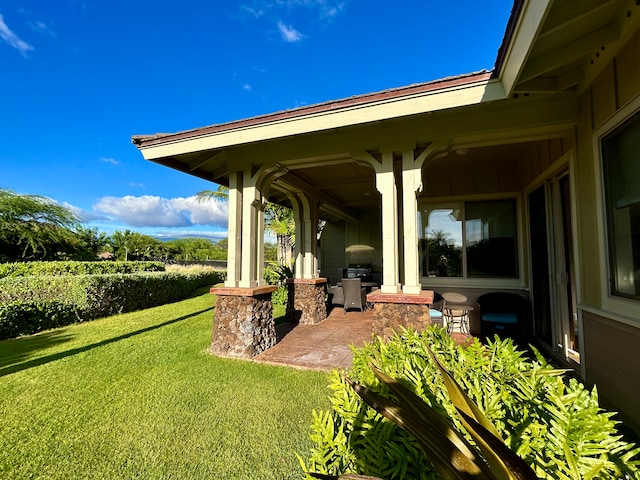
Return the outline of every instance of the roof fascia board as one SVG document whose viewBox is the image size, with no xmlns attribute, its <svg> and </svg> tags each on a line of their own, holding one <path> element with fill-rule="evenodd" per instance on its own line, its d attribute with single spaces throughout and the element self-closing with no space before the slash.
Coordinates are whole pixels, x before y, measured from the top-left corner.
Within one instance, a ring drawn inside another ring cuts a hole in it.
<svg viewBox="0 0 640 480">
<path fill-rule="evenodd" d="M 498 74 L 507 97 L 512 95 L 535 41 L 541 30 L 544 22 L 553 4 L 553 0 L 524 0 L 521 11 L 503 61 L 501 70 Z"/>
<path fill-rule="evenodd" d="M 145 146 L 138 146 L 145 159 L 150 160 L 210 149 L 222 149 L 227 147 L 298 135 L 380 121 L 407 116 L 466 106 L 505 98 L 505 92 L 500 81 L 493 79 L 484 79 L 478 81 L 436 90 L 333 110 L 279 120 L 217 132 L 178 139 L 169 138 L 164 141 Z"/>
</svg>

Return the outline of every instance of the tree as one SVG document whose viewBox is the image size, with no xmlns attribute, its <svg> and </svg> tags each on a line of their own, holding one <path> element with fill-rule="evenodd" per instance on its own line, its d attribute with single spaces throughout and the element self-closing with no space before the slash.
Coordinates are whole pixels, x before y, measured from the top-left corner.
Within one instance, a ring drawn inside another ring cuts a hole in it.
<svg viewBox="0 0 640 480">
<path fill-rule="evenodd" d="M 293 248 L 295 245 L 295 223 L 293 211 L 292 209 L 274 203 L 268 202 L 265 209 L 265 230 L 275 235 L 277 240 L 277 261 L 282 265 L 289 264 L 292 260 Z M 221 184 L 217 190 L 204 190 L 197 193 L 196 195 L 198 202 L 205 202 L 213 199 L 218 200 L 228 198 L 229 192 L 229 188 Z"/>
<path fill-rule="evenodd" d="M 223 200 L 228 198 L 229 188 L 223 185 L 219 185 L 218 190 L 205 190 L 201 191 L 196 194 L 196 200 L 200 203 L 207 202 L 213 199 L 216 200 Z"/>
<path fill-rule="evenodd" d="M 133 257 L 136 259 L 144 258 L 148 259 L 157 258 L 162 258 L 164 251 L 160 242 L 151 236 L 142 234 L 138 232 L 132 231 L 127 229 L 123 232 L 118 230 L 111 236 L 110 242 L 117 259 L 123 260 L 127 261 Z"/>
<path fill-rule="evenodd" d="M 265 209 L 265 230 L 275 235 L 277 242 L 277 259 L 279 264 L 283 265 L 291 263 L 293 251 L 295 244 L 295 223 L 293 210 L 289 208 L 273 203 L 268 203 Z"/>
<path fill-rule="evenodd" d="M 104 232 L 100 232 L 96 227 L 92 228 L 88 228 L 81 226 L 76 227 L 73 258 L 77 260 L 95 260 L 104 248 L 109 245 L 109 238 Z"/>
<path fill-rule="evenodd" d="M 35 260 L 52 260 L 66 255 L 73 241 L 73 230 L 78 227 L 78 218 L 72 211 L 43 196 L 24 194 L 19 194 L 7 189 L 0 189 L 0 261 Z"/>
</svg>

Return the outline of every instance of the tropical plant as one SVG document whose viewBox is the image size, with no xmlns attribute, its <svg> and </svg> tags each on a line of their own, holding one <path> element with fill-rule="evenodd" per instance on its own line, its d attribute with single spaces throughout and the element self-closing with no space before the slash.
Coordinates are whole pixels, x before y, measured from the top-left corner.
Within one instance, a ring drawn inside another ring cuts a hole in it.
<svg viewBox="0 0 640 480">
<path fill-rule="evenodd" d="M 276 237 L 277 243 L 277 247 L 276 260 L 282 265 L 289 264 L 292 259 L 292 250 L 295 244 L 295 223 L 293 210 L 275 203 L 267 202 L 265 209 L 265 231 L 272 233 Z M 217 190 L 204 190 L 197 193 L 196 198 L 198 202 L 206 202 L 212 200 L 223 200 L 228 198 L 229 192 L 229 188 L 221 184 Z"/>
<path fill-rule="evenodd" d="M 440 478 L 467 478 L 448 468 L 442 453 L 447 450 L 461 465 L 470 464 L 482 472 L 476 478 L 532 478 L 516 476 L 512 461 L 518 461 L 501 447 L 501 442 L 532 468 L 538 478 L 578 479 L 587 478 L 640 478 L 639 448 L 622 439 L 611 413 L 599 408 L 596 388 L 589 391 L 574 379 L 568 379 L 550 365 L 534 350 L 535 358 L 531 361 L 508 340 L 495 339 L 482 346 L 477 340 L 467 348 L 457 347 L 443 329 L 431 327 L 422 333 L 406 331 L 399 333 L 387 344 L 378 339 L 371 344 L 354 351 L 354 366 L 346 378 L 337 371 L 332 374 L 330 387 L 333 391 L 332 410 L 314 413 L 312 438 L 316 444 L 307 463 L 300 461 L 305 471 L 321 472 L 314 478 L 356 478 L 347 475 L 371 475 L 383 478 L 435 479 Z M 350 382 L 381 411 L 393 417 L 412 433 L 385 419 L 367 406 L 353 389 Z M 475 436 L 469 431 L 483 432 L 473 419 L 494 434 Z M 370 368 L 371 362 L 379 368 L 379 374 Z M 508 459 L 505 469 L 498 465 Z"/>
<path fill-rule="evenodd" d="M 100 252 L 109 245 L 109 238 L 104 232 L 100 232 L 97 228 L 90 228 L 79 226 L 75 230 L 75 246 L 73 255 L 72 255 L 75 260 L 95 260 Z"/>
<path fill-rule="evenodd" d="M 196 200 L 200 203 L 207 202 L 211 200 L 223 200 L 228 198 L 229 188 L 223 185 L 219 185 L 218 190 L 202 190 L 196 194 Z"/>
<path fill-rule="evenodd" d="M 20 194 L 8 189 L 0 189 L 0 261 L 33 260 L 43 260 L 56 259 L 65 254 L 73 240 L 73 229 L 78 226 L 78 218 L 72 211 L 47 198 L 38 195 Z"/>
<path fill-rule="evenodd" d="M 295 245 L 295 222 L 293 210 L 289 208 L 273 203 L 268 203 L 265 209 L 265 230 L 276 236 L 278 248 L 277 253 L 277 260 L 281 265 L 291 263 L 293 248 Z"/>
</svg>

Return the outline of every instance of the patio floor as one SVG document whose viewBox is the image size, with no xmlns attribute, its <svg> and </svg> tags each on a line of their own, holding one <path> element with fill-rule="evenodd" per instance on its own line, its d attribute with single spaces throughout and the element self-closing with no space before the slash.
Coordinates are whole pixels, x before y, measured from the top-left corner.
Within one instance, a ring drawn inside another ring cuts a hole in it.
<svg viewBox="0 0 640 480">
<path fill-rule="evenodd" d="M 353 311 L 345 313 L 342 308 L 334 308 L 326 319 L 316 325 L 308 325 L 289 323 L 283 323 L 276 326 L 276 345 L 252 359 L 257 362 L 282 365 L 298 368 L 317 370 L 348 369 L 352 364 L 352 353 L 349 345 L 359 347 L 372 340 L 372 326 L 373 310 L 362 312 Z M 451 335 L 460 343 L 466 342 L 471 337 L 462 333 L 455 332 Z"/>
<path fill-rule="evenodd" d="M 352 354 L 349 345 L 361 346 L 366 342 L 372 341 L 372 323 L 373 311 L 369 310 L 362 313 L 355 311 L 345 313 L 342 308 L 334 308 L 326 319 L 316 325 L 309 325 L 290 323 L 283 323 L 276 326 L 276 345 L 257 356 L 252 360 L 263 363 L 278 364 L 307 369 L 320 370 L 330 370 L 334 368 L 347 368 L 351 366 Z"/>
</svg>

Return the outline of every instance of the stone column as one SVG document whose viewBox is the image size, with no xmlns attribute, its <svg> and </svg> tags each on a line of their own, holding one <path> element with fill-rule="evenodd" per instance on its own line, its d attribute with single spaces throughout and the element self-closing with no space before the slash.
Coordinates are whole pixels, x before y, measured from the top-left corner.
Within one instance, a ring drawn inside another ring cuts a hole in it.
<svg viewBox="0 0 640 480">
<path fill-rule="evenodd" d="M 296 278 L 287 280 L 288 290 L 288 299 L 286 317 L 288 321 L 297 322 L 301 324 L 316 324 L 323 320 L 327 317 L 327 310 L 325 298 L 325 286 L 327 282 L 327 278 L 322 278 L 304 279 Z"/>
<path fill-rule="evenodd" d="M 239 288 L 215 287 L 210 290 L 216 297 L 213 332 L 210 352 L 218 356 L 240 358 L 252 358 L 276 344 L 276 337 L 271 294 L 278 288 L 272 285 L 252 288 Z"/>
<path fill-rule="evenodd" d="M 434 292 L 427 290 L 422 291 L 418 294 L 386 294 L 377 290 L 367 295 L 367 301 L 374 304 L 372 327 L 374 335 L 379 336 L 385 341 L 390 339 L 396 331 L 399 331 L 401 327 L 413 329 L 415 331 L 422 331 L 432 324 L 429 309 L 433 302 Z"/>
</svg>

